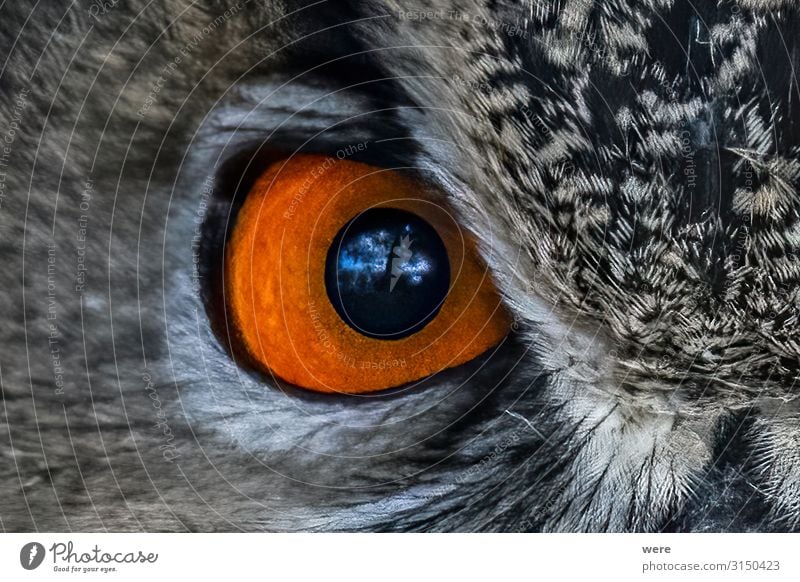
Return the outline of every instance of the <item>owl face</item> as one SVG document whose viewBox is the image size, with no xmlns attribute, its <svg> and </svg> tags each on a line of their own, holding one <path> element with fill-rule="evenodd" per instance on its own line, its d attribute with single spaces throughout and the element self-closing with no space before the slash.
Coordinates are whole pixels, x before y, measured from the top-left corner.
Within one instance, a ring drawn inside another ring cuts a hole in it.
<svg viewBox="0 0 800 582">
<path fill-rule="evenodd" d="M 487 531 L 785 531 L 800 524 L 800 417 L 797 410 L 800 144 L 796 47 L 800 18 L 792 2 L 750 0 L 703 7 L 670 0 L 626 2 L 432 2 L 424 9 L 401 2 L 316 3 L 245 0 L 196 4 L 95 3 L 88 7 L 3 7 L 0 143 L 2 374 L 7 446 L 0 448 L 0 515 L 11 530 Z"/>
</svg>

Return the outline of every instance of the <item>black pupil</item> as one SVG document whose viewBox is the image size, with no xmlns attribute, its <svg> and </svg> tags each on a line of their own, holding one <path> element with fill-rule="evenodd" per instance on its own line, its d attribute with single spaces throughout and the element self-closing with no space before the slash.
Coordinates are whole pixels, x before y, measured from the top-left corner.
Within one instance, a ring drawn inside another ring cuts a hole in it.
<svg viewBox="0 0 800 582">
<path fill-rule="evenodd" d="M 374 208 L 361 213 L 344 226 L 335 237 L 328 252 L 325 271 L 326 290 L 330 300 L 340 317 L 351 327 L 366 336 L 381 339 L 398 339 L 417 333 L 436 316 L 449 290 L 450 268 L 447 251 L 438 233 L 428 222 L 408 211 L 391 208 Z"/>
</svg>

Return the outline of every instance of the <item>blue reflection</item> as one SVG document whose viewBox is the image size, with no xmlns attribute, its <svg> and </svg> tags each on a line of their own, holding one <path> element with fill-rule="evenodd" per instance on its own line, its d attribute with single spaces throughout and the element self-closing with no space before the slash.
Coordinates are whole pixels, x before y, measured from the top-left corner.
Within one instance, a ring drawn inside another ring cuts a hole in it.
<svg viewBox="0 0 800 582">
<path fill-rule="evenodd" d="M 406 336 L 424 327 L 436 314 L 449 289 L 449 262 L 443 242 L 431 225 L 412 213 L 397 209 L 380 208 L 367 211 L 355 218 L 338 233 L 331 246 L 326 264 L 325 279 L 329 297 L 337 312 L 348 325 L 368 336 L 392 339 Z"/>
</svg>

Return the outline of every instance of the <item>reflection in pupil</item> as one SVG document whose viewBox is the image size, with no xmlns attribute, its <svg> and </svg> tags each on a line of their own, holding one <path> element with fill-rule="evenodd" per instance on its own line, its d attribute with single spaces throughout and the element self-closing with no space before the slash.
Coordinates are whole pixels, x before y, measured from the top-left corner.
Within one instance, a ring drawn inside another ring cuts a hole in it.
<svg viewBox="0 0 800 582">
<path fill-rule="evenodd" d="M 358 215 L 340 230 L 334 239 L 328 252 L 325 271 L 326 290 L 332 304 L 341 318 L 350 326 L 366 336 L 384 339 L 397 339 L 408 336 L 420 330 L 436 316 L 449 290 L 450 266 L 445 246 L 435 229 L 427 222 L 411 212 L 390 208 L 375 208 Z"/>
</svg>

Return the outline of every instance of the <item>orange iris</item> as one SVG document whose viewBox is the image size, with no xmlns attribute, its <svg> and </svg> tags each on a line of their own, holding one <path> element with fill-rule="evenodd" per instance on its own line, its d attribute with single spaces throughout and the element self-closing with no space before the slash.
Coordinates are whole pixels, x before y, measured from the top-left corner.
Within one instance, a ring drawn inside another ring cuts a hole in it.
<svg viewBox="0 0 800 582">
<path fill-rule="evenodd" d="M 240 341 L 248 354 L 262 369 L 298 386 L 321 392 L 367 393 L 408 383 L 469 361 L 499 343 L 508 333 L 510 321 L 485 266 L 479 259 L 472 241 L 422 183 L 394 171 L 317 155 L 299 155 L 271 165 L 255 183 L 241 209 L 226 250 L 225 300 Z M 357 215 L 374 208 L 387 208 L 410 212 L 430 224 L 442 240 L 449 262 L 450 289 L 434 317 L 419 330 L 401 339 L 384 339 L 366 336 L 344 321 L 333 305 L 326 289 L 325 273 L 329 250 L 337 234 Z"/>
</svg>

